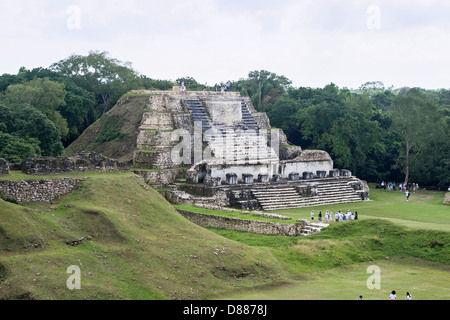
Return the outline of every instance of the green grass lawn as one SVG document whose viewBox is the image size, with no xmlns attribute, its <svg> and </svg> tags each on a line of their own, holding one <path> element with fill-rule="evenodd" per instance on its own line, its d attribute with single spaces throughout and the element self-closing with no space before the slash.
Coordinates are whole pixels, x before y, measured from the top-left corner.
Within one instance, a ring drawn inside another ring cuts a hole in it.
<svg viewBox="0 0 450 320">
<path fill-rule="evenodd" d="M 294 299 L 302 300 L 315 299 L 356 299 L 361 293 L 368 299 L 386 299 L 391 289 L 401 294 L 409 290 L 415 299 L 450 299 L 449 292 L 450 256 L 449 207 L 442 204 L 444 193 L 423 191 L 412 195 L 408 204 L 403 194 L 382 190 L 371 190 L 372 201 L 342 205 L 315 207 L 315 212 L 328 210 L 358 211 L 361 220 L 342 223 L 334 223 L 316 235 L 304 237 L 269 236 L 228 230 L 204 229 L 186 220 L 156 191 L 146 186 L 141 178 L 130 172 L 82 172 L 53 176 L 31 176 L 13 171 L 6 179 L 37 179 L 67 176 L 85 178 L 75 190 L 51 203 L 31 203 L 19 205 L 0 200 L 0 298 L 75 299 Z M 67 268 L 71 265 L 78 265 L 82 271 L 82 290 L 71 291 L 66 288 Z M 378 265 L 381 270 L 381 290 L 369 290 L 365 284 L 368 277 L 367 270 L 368 265 Z M 276 211 L 275 213 L 292 216 L 290 223 L 298 218 L 309 218 L 311 208 Z M 176 206 L 210 214 L 228 215 L 245 219 L 263 219 L 237 213 L 221 212 L 189 206 Z M 80 246 L 69 246 L 65 241 L 87 237 Z"/>
<path fill-rule="evenodd" d="M 360 294 L 371 300 L 387 300 L 391 291 L 396 290 L 401 300 L 408 290 L 415 299 L 450 299 L 450 207 L 443 205 L 444 192 L 421 191 L 412 195 L 407 203 L 403 193 L 384 190 L 371 190 L 371 201 L 358 203 L 274 211 L 280 214 L 300 218 L 310 219 L 310 210 L 324 213 L 327 209 L 333 212 L 350 210 L 357 211 L 360 217 L 358 221 L 334 223 L 317 235 L 300 238 L 280 237 L 257 235 L 227 230 L 213 230 L 221 235 L 250 246 L 270 248 L 271 252 L 291 275 L 292 283 L 278 287 L 239 291 L 235 294 L 224 297 L 224 299 L 277 300 L 348 300 L 356 300 Z M 366 269 L 370 265 L 378 265 L 381 271 L 381 289 L 368 289 L 366 283 L 369 276 Z"/>
<path fill-rule="evenodd" d="M 323 215 L 327 209 L 334 213 L 340 210 L 345 213 L 349 210 L 353 212 L 357 211 L 360 219 L 362 220 L 370 218 L 381 218 L 409 228 L 421 229 L 438 230 L 450 232 L 450 206 L 446 206 L 442 205 L 445 196 L 445 192 L 430 191 L 424 191 L 420 190 L 416 193 L 411 195 L 407 203 L 405 194 L 397 191 L 379 190 L 371 188 L 370 193 L 370 201 L 364 202 L 313 207 L 314 208 L 303 208 L 282 210 L 274 211 L 274 213 L 291 216 L 295 219 L 301 218 L 310 219 L 310 212 L 314 209 L 316 220 L 320 210 Z"/>
<path fill-rule="evenodd" d="M 207 299 L 240 287 L 249 287 L 285 281 L 285 274 L 274 257 L 268 254 L 266 249 L 247 246 L 217 235 L 186 220 L 157 192 L 145 185 L 142 179 L 132 173 L 121 173 L 115 172 L 95 173 L 83 172 L 69 175 L 86 177 L 75 190 L 51 203 L 30 203 L 19 205 L 0 200 L 0 299 L 114 299 Z M 81 268 L 81 290 L 69 290 L 65 284 L 69 276 L 66 271 L 71 264 Z M 84 238 L 84 242 L 77 246 L 68 245 L 67 241 Z M 22 178 L 19 172 L 13 177 Z"/>
<path fill-rule="evenodd" d="M 396 291 L 398 300 L 406 300 L 406 291 L 412 295 L 413 300 L 450 300 L 450 269 L 441 267 L 420 259 L 408 257 L 396 257 L 392 258 L 354 264 L 320 272 L 306 276 L 301 280 L 287 286 L 281 286 L 274 288 L 268 288 L 248 290 L 225 297 L 226 300 L 318 300 L 357 300 L 361 294 L 364 300 L 388 300 L 392 290 Z M 380 289 L 368 289 L 367 280 L 372 274 L 369 267 L 374 265 L 380 268 Z"/>
</svg>

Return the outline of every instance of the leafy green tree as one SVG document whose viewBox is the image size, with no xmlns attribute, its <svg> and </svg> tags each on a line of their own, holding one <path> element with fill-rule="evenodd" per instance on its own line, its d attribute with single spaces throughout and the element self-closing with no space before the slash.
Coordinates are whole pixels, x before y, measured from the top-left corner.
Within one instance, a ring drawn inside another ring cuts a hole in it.
<svg viewBox="0 0 450 320">
<path fill-rule="evenodd" d="M 65 98 L 66 92 L 63 84 L 53 81 L 47 78 L 35 78 L 35 79 L 22 83 L 11 85 L 9 85 L 1 99 L 4 104 L 15 107 L 26 104 L 34 107 L 46 115 L 57 127 L 60 131 L 62 137 L 66 137 L 68 133 L 67 121 L 62 117 L 59 111 L 59 107 L 66 105 Z"/>
<path fill-rule="evenodd" d="M 431 133 L 434 132 L 433 127 L 436 123 L 437 103 L 427 97 L 425 93 L 418 88 L 413 88 L 397 95 L 390 111 L 392 119 L 392 131 L 398 135 L 402 144 L 402 151 L 398 160 L 398 165 L 403 171 L 405 175 L 404 183 L 408 184 L 410 176 L 410 170 L 412 165 L 414 165 L 418 155 L 423 151 L 425 146 L 431 141 L 432 137 Z"/>
<path fill-rule="evenodd" d="M 31 157 L 37 157 L 40 153 L 40 149 L 37 140 L 32 138 L 26 139 L 14 136 L 4 132 L 0 131 L 0 157 L 5 159 L 11 163 L 20 163 L 23 159 Z"/>
<path fill-rule="evenodd" d="M 172 90 L 173 86 L 177 84 L 171 81 L 167 80 L 165 80 L 151 79 L 144 75 L 141 75 L 140 78 L 142 82 L 142 84 L 145 89 L 154 90 Z"/>
<path fill-rule="evenodd" d="M 181 85 L 184 81 L 184 84 L 187 90 L 195 91 L 199 91 L 203 90 L 203 85 L 197 82 L 193 77 L 188 76 L 186 77 L 177 78 L 175 82 L 176 82 L 178 86 L 182 86 Z"/>
<path fill-rule="evenodd" d="M 7 107 L 0 105 L 0 126 L 3 132 L 22 139 L 26 141 L 32 141 L 28 139 L 33 139 L 38 142 L 39 148 L 39 153 L 44 156 L 58 156 L 62 154 L 63 148 L 60 132 L 54 123 L 47 118 L 44 114 L 32 106 L 26 105 L 21 105 L 13 107 Z"/>
<path fill-rule="evenodd" d="M 263 106 L 270 102 L 274 102 L 285 93 L 290 86 L 292 82 L 287 78 L 265 70 L 258 71 L 250 71 L 247 79 L 240 81 L 236 84 L 242 93 L 248 95 L 251 99 L 254 106 L 257 110 L 263 110 Z"/>
<path fill-rule="evenodd" d="M 137 72 L 132 69 L 131 63 L 127 62 L 124 63 L 117 59 L 109 57 L 108 52 L 91 51 L 87 56 L 77 55 L 72 55 L 66 59 L 60 61 L 51 65 L 50 69 L 59 73 L 73 80 L 80 87 L 95 94 L 99 108 L 100 116 L 108 111 L 118 100 L 122 95 L 131 90 L 141 88 L 142 83 Z"/>
<path fill-rule="evenodd" d="M 415 160 L 411 165 L 411 179 L 419 184 L 431 186 L 437 186 L 442 189 L 446 190 L 450 184 L 450 105 L 441 99 L 438 107 L 434 110 L 428 111 L 426 117 L 430 123 L 425 130 L 427 131 L 420 141 L 420 151 L 417 155 Z"/>
<path fill-rule="evenodd" d="M 96 102 L 94 94 L 76 85 L 72 80 L 69 79 L 65 81 L 65 86 L 67 93 L 65 97 L 65 104 L 59 107 L 61 115 L 66 119 L 69 132 L 65 138 L 64 143 L 66 146 L 73 142 L 94 119 Z"/>
</svg>

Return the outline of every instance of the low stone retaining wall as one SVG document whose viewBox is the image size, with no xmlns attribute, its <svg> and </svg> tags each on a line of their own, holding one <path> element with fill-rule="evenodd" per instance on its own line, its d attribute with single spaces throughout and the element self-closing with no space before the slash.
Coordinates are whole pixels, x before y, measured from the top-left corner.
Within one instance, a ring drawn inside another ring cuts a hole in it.
<svg viewBox="0 0 450 320">
<path fill-rule="evenodd" d="M 187 169 L 170 169 L 153 171 L 134 169 L 133 172 L 143 177 L 143 178 L 146 183 L 154 188 L 161 188 L 166 186 L 174 182 L 178 178 L 183 177 Z"/>
<path fill-rule="evenodd" d="M 14 199 L 19 202 L 42 201 L 49 202 L 60 196 L 69 193 L 83 178 L 59 178 L 57 179 L 27 180 L 0 180 L 0 191 L 5 197 Z"/>
<path fill-rule="evenodd" d="M 71 157 L 46 157 L 30 158 L 23 160 L 20 166 L 22 171 L 27 174 L 43 175 L 48 174 L 54 174 L 78 171 L 128 171 L 126 164 L 118 161 L 118 160 L 108 158 L 100 154 L 93 152 L 83 152 Z"/>
<path fill-rule="evenodd" d="M 225 229 L 230 229 L 240 231 L 269 235 L 293 236 L 297 236 L 301 235 L 306 223 L 301 223 L 289 224 L 268 222 L 253 220 L 232 218 L 192 212 L 178 209 L 178 212 L 187 219 L 196 224 L 203 227 L 209 227 Z"/>
<path fill-rule="evenodd" d="M 225 190 L 218 190 L 213 196 L 209 197 L 197 197 L 180 190 L 172 190 L 168 191 L 161 191 L 164 197 L 172 204 L 181 205 L 181 204 L 202 205 L 208 205 L 213 203 L 214 205 L 222 207 L 229 207 L 230 205 L 227 193 Z"/>
</svg>

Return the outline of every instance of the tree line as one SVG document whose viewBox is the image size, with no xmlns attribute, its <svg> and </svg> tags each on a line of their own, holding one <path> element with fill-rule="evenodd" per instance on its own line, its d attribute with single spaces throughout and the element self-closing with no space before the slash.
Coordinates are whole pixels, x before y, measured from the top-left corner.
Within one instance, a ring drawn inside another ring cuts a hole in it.
<svg viewBox="0 0 450 320">
<path fill-rule="evenodd" d="M 335 162 L 336 167 L 349 169 L 360 178 L 370 181 L 383 181 L 413 182 L 428 186 L 436 186 L 446 189 L 450 183 L 449 133 L 450 121 L 450 89 L 428 90 L 420 88 L 386 88 L 381 82 L 367 82 L 357 89 L 340 88 L 332 83 L 322 88 L 294 87 L 290 79 L 268 71 L 250 71 L 245 79 L 221 81 L 232 84 L 230 89 L 250 97 L 257 111 L 266 112 L 273 126 L 283 129 L 291 143 L 307 149 L 319 149 L 328 151 Z M 57 156 L 88 127 L 114 106 L 122 95 L 133 89 L 171 90 L 173 86 L 184 82 L 188 90 L 203 90 L 204 86 L 191 77 L 180 77 L 174 81 L 152 79 L 134 70 L 129 62 L 123 62 L 113 58 L 106 52 L 91 51 L 87 56 L 72 55 L 45 68 L 26 69 L 22 67 L 16 75 L 4 74 L 0 76 L 0 156 L 11 162 L 19 162 L 25 158 L 39 156 Z"/>
<path fill-rule="evenodd" d="M 289 79 L 263 70 L 250 72 L 248 78 L 234 84 L 242 94 L 250 96 L 255 107 L 259 111 L 266 112 L 273 126 L 283 129 L 291 143 L 306 149 L 320 149 L 329 152 L 335 163 L 335 167 L 349 169 L 357 176 L 371 182 L 390 181 L 400 183 L 417 183 L 423 186 L 433 186 L 446 190 L 450 184 L 450 133 L 450 89 L 427 90 L 420 88 L 386 88 L 383 83 L 377 81 L 365 83 L 357 89 L 338 88 L 333 82 L 323 88 L 293 87 Z"/>
</svg>

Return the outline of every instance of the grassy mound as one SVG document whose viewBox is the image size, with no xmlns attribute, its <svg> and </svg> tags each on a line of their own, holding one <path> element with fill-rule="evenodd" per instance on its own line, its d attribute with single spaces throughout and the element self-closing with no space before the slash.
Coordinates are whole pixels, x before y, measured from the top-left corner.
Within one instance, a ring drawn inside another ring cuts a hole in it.
<svg viewBox="0 0 450 320">
<path fill-rule="evenodd" d="M 285 281 L 284 272 L 278 262 L 266 248 L 252 248 L 224 238 L 191 223 L 179 215 L 159 193 L 146 186 L 140 178 L 130 173 L 88 174 L 78 189 L 61 198 L 55 203 L 34 203 L 20 206 L 0 200 L 0 299 L 203 299 L 207 299 L 240 287 L 250 287 Z M 65 284 L 68 278 L 67 267 L 77 265 L 81 271 L 81 290 L 69 290 Z"/>
<path fill-rule="evenodd" d="M 287 237 L 263 235 L 227 230 L 201 228 L 183 218 L 159 193 L 145 185 L 139 177 L 131 173 L 74 173 L 70 176 L 86 177 L 76 190 L 52 203 L 35 203 L 19 205 L 0 200 L 0 299 L 215 299 L 227 297 L 231 299 L 291 299 L 353 299 L 363 291 L 366 297 L 383 298 L 394 288 L 414 289 L 417 298 L 450 298 L 450 288 L 442 284 L 448 283 L 450 271 L 450 234 L 445 220 L 448 210 L 434 193 L 416 194 L 407 204 L 402 195 L 380 191 L 373 192 L 373 202 L 353 204 L 361 213 L 360 220 L 333 224 L 318 234 L 306 237 Z M 387 287 L 378 292 L 368 290 L 365 285 L 367 266 L 372 264 L 382 267 L 383 282 Z M 81 290 L 69 290 L 65 284 L 68 278 L 67 267 L 77 265 L 81 271 Z M 295 218 L 309 215 L 310 208 L 282 212 Z M 8 178 L 24 179 L 24 174 L 12 172 Z M 214 213 L 207 209 L 196 209 L 203 212 Z"/>
<path fill-rule="evenodd" d="M 128 93 L 121 98 L 116 105 L 93 124 L 86 129 L 71 145 L 66 148 L 65 155 L 72 155 L 84 151 L 94 151 L 102 154 L 105 156 L 125 162 L 132 160 L 134 150 L 136 149 L 136 138 L 143 114 L 146 110 L 150 94 L 146 94 Z"/>
</svg>

